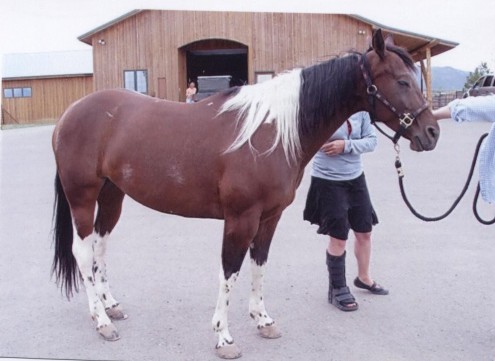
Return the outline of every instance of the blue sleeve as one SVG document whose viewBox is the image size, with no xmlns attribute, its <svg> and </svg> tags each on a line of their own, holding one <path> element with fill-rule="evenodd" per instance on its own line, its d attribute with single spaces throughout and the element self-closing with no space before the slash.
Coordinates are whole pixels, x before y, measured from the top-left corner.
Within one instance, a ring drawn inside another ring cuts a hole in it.
<svg viewBox="0 0 495 361">
<path fill-rule="evenodd" d="M 377 139 L 375 131 L 371 123 L 369 115 L 367 112 L 361 112 L 354 115 L 350 118 L 353 126 L 353 131 L 352 135 L 355 136 L 355 130 L 360 130 L 360 132 L 356 138 L 345 140 L 345 144 L 344 153 L 362 154 L 363 153 L 372 152 L 376 148 L 377 144 Z"/>
<path fill-rule="evenodd" d="M 488 96 L 470 97 L 462 99 L 456 99 L 449 103 L 450 110 L 452 119 L 458 122 L 465 122 L 484 121 L 495 122 L 495 95 L 486 95 Z"/>
</svg>

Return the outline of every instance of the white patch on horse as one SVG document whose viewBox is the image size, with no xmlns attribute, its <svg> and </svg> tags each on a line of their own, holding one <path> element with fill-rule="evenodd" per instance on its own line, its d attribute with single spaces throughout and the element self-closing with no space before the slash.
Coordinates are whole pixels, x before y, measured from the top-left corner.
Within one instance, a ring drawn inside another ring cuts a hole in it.
<svg viewBox="0 0 495 361">
<path fill-rule="evenodd" d="M 113 118 L 114 117 L 112 113 L 108 111 L 107 110 L 106 114 L 109 118 Z"/>
<path fill-rule="evenodd" d="M 104 306 L 106 310 L 108 310 L 117 307 L 119 304 L 114 298 L 111 293 L 108 281 L 106 267 L 106 263 L 104 258 L 106 251 L 106 246 L 108 241 L 109 233 L 107 233 L 102 237 L 96 234 L 96 236 L 93 247 L 94 252 L 93 271 L 93 276 L 95 283 L 95 287 L 97 294 Z"/>
<path fill-rule="evenodd" d="M 181 169 L 180 165 L 176 163 L 172 164 L 167 168 L 167 176 L 173 179 L 179 184 L 183 184 L 185 180 L 183 175 Z"/>
<path fill-rule="evenodd" d="M 133 169 L 131 165 L 129 164 L 124 164 L 122 167 L 122 177 L 124 181 L 129 181 L 132 179 L 133 175 Z"/>
<path fill-rule="evenodd" d="M 274 325 L 274 320 L 269 316 L 265 308 L 263 297 L 263 281 L 265 269 L 265 265 L 259 265 L 251 258 L 252 283 L 252 287 L 250 296 L 249 307 L 249 311 L 250 315 L 257 323 L 258 329 L 268 326 Z"/>
<path fill-rule="evenodd" d="M 213 329 L 218 335 L 218 342 L 216 346 L 218 348 L 233 344 L 234 341 L 228 329 L 228 311 L 230 299 L 230 294 L 237 279 L 238 273 L 231 275 L 229 279 L 225 279 L 224 273 L 221 267 L 219 276 L 220 282 L 219 293 L 215 312 L 212 321 Z"/>
<path fill-rule="evenodd" d="M 97 329 L 100 329 L 106 326 L 111 325 L 111 321 L 106 312 L 105 307 L 100 298 L 97 290 L 94 273 L 94 265 L 95 255 L 94 248 L 101 238 L 95 233 L 93 233 L 83 239 L 77 236 L 75 238 L 72 247 L 72 251 L 78 265 L 86 291 L 88 299 L 90 313 L 93 319 L 97 321 Z M 75 228 L 73 233 L 77 235 Z"/>
<path fill-rule="evenodd" d="M 223 104 L 219 112 L 238 111 L 237 121 L 242 121 L 242 125 L 238 135 L 232 145 L 228 148 L 227 152 L 235 151 L 246 143 L 255 151 L 250 138 L 262 124 L 275 123 L 277 132 L 271 148 L 266 153 L 272 152 L 281 141 L 288 162 L 297 159 L 301 153 L 301 148 L 298 125 L 299 121 L 299 102 L 300 90 L 302 82 L 301 69 L 296 69 L 277 76 L 270 81 L 241 87 L 238 93 Z"/>
</svg>

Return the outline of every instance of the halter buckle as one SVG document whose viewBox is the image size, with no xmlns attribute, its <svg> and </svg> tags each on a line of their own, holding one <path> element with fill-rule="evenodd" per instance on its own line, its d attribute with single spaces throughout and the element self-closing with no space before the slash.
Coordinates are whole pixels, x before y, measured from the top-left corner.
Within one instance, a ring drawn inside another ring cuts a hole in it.
<svg viewBox="0 0 495 361">
<path fill-rule="evenodd" d="M 368 86 L 366 90 L 368 95 L 376 95 L 376 94 L 378 90 L 376 86 L 377 85 L 372 84 Z"/>
<path fill-rule="evenodd" d="M 405 128 L 407 128 L 412 125 L 413 121 L 414 123 L 415 117 L 410 113 L 403 113 L 399 118 L 400 125 Z"/>
</svg>

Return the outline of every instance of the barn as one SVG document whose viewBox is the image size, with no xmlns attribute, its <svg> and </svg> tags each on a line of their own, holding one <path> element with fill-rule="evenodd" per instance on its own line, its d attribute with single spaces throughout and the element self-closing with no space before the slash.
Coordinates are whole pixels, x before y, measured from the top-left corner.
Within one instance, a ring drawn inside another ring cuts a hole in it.
<svg viewBox="0 0 495 361">
<path fill-rule="evenodd" d="M 72 51 L 45 53 L 10 54 L 3 56 L 2 101 L 2 126 L 16 126 L 30 124 L 47 124 L 54 123 L 62 113 L 71 103 L 93 91 L 92 51 Z"/>
<path fill-rule="evenodd" d="M 356 15 L 332 14 L 245 12 L 182 11 L 170 10 L 134 10 L 80 36 L 79 40 L 91 46 L 93 58 L 92 91 L 110 88 L 128 88 L 154 97 L 176 101 L 184 101 L 187 83 L 206 76 L 229 76 L 230 85 L 251 84 L 269 79 L 279 72 L 296 67 L 303 67 L 341 55 L 350 50 L 364 51 L 368 45 L 368 38 L 374 29 L 381 28 L 385 34 L 392 34 L 397 44 L 406 48 L 420 65 L 423 74 L 425 92 L 431 101 L 431 58 L 455 47 L 457 43 L 388 27 Z M 16 105 L 14 112 L 12 103 L 20 103 L 20 98 L 9 99 L 5 108 L 20 122 L 35 122 L 52 117 L 44 116 L 24 118 L 24 114 L 29 112 L 20 108 L 32 106 L 33 110 L 39 106 L 33 91 L 31 98 L 23 105 Z M 54 102 L 59 102 L 59 98 L 48 96 Z M 3 118 L 3 124 L 8 124 L 9 118 Z"/>
</svg>

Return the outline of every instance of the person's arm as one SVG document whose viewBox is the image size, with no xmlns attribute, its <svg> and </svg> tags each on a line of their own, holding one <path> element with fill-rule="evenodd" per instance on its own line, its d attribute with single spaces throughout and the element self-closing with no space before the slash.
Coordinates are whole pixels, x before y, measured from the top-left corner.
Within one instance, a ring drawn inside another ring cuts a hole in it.
<svg viewBox="0 0 495 361">
<path fill-rule="evenodd" d="M 443 119 L 450 119 L 451 117 L 451 110 L 449 105 L 446 105 L 442 107 L 432 111 L 433 116 L 434 116 L 437 121 Z"/>
<path fill-rule="evenodd" d="M 377 139 L 375 131 L 368 114 L 369 113 L 363 112 L 358 115 L 360 117 L 359 121 L 361 122 L 361 138 L 357 139 L 353 139 L 345 140 L 345 145 L 343 153 L 349 153 L 360 154 L 368 152 L 372 152 L 377 146 Z"/>
<path fill-rule="evenodd" d="M 433 114 L 436 119 L 444 119 L 449 112 L 448 117 L 453 119 L 454 121 L 459 122 L 484 121 L 495 122 L 495 95 L 485 95 L 487 96 L 469 97 L 461 99 L 456 99 L 452 101 L 446 106 L 433 111 Z"/>
</svg>

